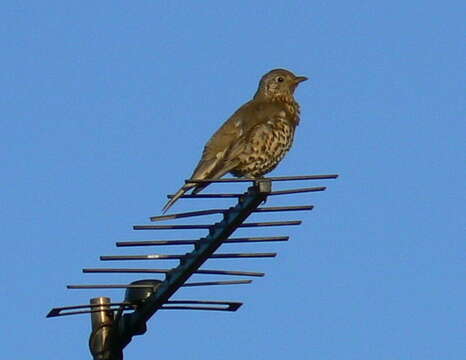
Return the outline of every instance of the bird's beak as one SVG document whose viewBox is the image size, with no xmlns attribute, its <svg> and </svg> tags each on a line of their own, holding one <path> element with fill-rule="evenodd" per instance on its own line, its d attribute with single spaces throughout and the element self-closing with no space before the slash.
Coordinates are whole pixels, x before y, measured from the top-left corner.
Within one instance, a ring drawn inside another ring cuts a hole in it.
<svg viewBox="0 0 466 360">
<path fill-rule="evenodd" d="M 304 76 L 299 76 L 294 79 L 295 84 L 298 84 L 304 81 L 308 80 L 308 78 Z"/>
</svg>

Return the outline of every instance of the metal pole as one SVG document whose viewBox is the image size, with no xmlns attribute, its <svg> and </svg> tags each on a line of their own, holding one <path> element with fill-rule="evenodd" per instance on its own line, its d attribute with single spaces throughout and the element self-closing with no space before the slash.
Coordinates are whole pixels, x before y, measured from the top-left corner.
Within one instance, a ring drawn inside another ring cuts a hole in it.
<svg viewBox="0 0 466 360">
<path fill-rule="evenodd" d="M 110 298 L 106 297 L 99 297 L 90 299 L 90 304 L 94 306 L 91 316 L 92 331 L 89 340 L 89 348 L 94 360 L 123 360 L 123 355 L 122 350 L 114 349 L 113 343 L 114 343 L 113 329 L 112 328 L 114 320 L 113 313 L 109 305 L 111 302 Z"/>
</svg>

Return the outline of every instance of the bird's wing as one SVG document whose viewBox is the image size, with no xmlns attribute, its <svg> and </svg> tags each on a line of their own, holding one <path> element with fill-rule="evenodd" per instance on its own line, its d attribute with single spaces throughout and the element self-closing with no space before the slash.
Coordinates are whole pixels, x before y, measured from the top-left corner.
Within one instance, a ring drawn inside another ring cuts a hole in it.
<svg viewBox="0 0 466 360">
<path fill-rule="evenodd" d="M 238 111 L 234 113 L 212 137 L 206 145 L 203 152 L 202 157 L 191 178 L 196 179 L 219 178 L 234 169 L 240 163 L 240 155 L 250 151 L 251 139 L 260 127 L 269 126 L 269 121 L 275 121 L 286 116 L 282 106 L 272 103 L 262 103 L 255 101 L 251 101 L 242 106 Z"/>
<path fill-rule="evenodd" d="M 250 151 L 249 140 L 251 135 L 258 126 L 264 125 L 268 121 L 276 117 L 279 111 L 282 112 L 282 108 L 269 103 L 265 105 L 256 101 L 250 101 L 237 110 L 217 131 L 208 142 L 204 148 L 202 156 L 190 179 L 202 180 L 205 179 L 216 179 L 221 177 L 235 168 L 240 162 L 240 154 Z M 190 189 L 194 188 L 193 193 L 197 193 L 206 187 L 209 184 L 202 184 L 188 183 L 184 185 L 164 207 L 163 212 L 167 211 L 177 199 Z"/>
<path fill-rule="evenodd" d="M 240 118 L 241 110 L 250 103 L 247 103 L 228 119 L 216 132 L 209 140 L 204 148 L 202 156 L 191 177 L 191 179 L 201 180 L 211 178 L 219 178 L 237 166 L 239 160 L 229 156 L 232 148 L 239 148 L 244 131 L 241 126 L 244 122 Z M 197 193 L 206 187 L 209 184 L 203 184 L 187 183 L 177 191 L 177 193 L 167 202 L 162 211 L 165 213 L 181 196 L 194 187 L 193 193 Z"/>
<path fill-rule="evenodd" d="M 251 103 L 246 103 L 223 124 L 209 140 L 204 148 L 201 159 L 194 171 L 191 178 L 194 179 L 219 178 L 234 168 L 238 164 L 238 160 L 236 154 L 240 148 L 244 146 L 246 134 L 245 127 L 248 122 L 248 109 Z"/>
</svg>

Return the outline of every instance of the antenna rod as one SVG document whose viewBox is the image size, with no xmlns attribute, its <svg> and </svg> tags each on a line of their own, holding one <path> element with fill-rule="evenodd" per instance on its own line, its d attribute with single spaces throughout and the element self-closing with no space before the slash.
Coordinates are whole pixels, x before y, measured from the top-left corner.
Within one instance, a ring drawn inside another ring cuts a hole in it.
<svg viewBox="0 0 466 360">
<path fill-rule="evenodd" d="M 208 236 L 199 241 L 195 249 L 187 256 L 180 261 L 180 265 L 172 270 L 166 275 L 166 279 L 160 284 L 156 291 L 145 300 L 143 304 L 136 309 L 133 313 L 125 314 L 121 319 L 117 325 L 118 337 L 120 342 L 119 346 L 123 349 L 131 340 L 132 336 L 144 333 L 146 328 L 145 324 L 170 298 L 201 265 L 219 248 L 223 241 L 227 239 L 260 204 L 266 200 L 267 195 L 271 193 L 271 181 L 265 180 L 259 180 L 244 194 L 240 197 L 237 205 L 225 212 L 223 220 L 215 224 L 210 228 Z"/>
</svg>

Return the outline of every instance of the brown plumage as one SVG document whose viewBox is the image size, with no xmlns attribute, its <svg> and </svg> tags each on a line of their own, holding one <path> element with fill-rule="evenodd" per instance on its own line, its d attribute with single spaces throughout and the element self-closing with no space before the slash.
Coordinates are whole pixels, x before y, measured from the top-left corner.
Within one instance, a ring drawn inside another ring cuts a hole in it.
<svg viewBox="0 0 466 360">
<path fill-rule="evenodd" d="M 295 128 L 299 123 L 299 105 L 295 100 L 293 96 L 295 89 L 300 82 L 307 80 L 307 77 L 297 76 L 285 69 L 276 69 L 267 73 L 261 78 L 258 89 L 253 99 L 242 106 L 218 129 L 205 146 L 202 156 L 190 179 L 214 179 L 219 178 L 228 173 L 238 177 L 259 178 L 275 168 L 292 145 Z M 163 212 L 167 211 L 179 197 L 193 187 L 193 193 L 197 193 L 207 186 L 191 183 L 186 183 L 163 208 Z"/>
</svg>

